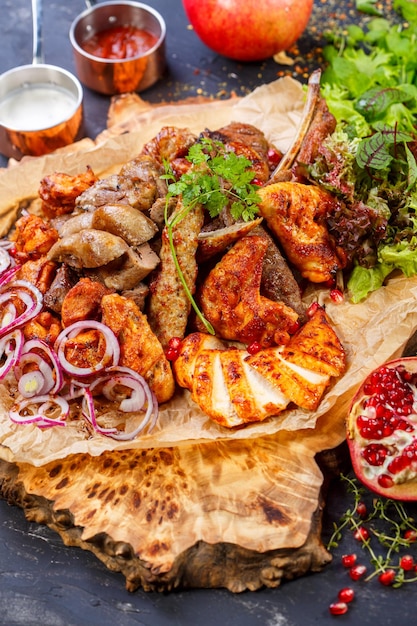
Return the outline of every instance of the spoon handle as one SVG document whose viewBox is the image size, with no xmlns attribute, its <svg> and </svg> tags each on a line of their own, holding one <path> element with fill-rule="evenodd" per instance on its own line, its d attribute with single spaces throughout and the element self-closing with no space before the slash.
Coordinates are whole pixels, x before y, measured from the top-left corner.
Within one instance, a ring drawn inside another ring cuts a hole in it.
<svg viewBox="0 0 417 626">
<path fill-rule="evenodd" d="M 33 56 L 32 63 L 35 65 L 44 63 L 43 46 L 42 24 L 43 20 L 42 0 L 32 0 L 32 8 L 33 30 Z"/>
</svg>

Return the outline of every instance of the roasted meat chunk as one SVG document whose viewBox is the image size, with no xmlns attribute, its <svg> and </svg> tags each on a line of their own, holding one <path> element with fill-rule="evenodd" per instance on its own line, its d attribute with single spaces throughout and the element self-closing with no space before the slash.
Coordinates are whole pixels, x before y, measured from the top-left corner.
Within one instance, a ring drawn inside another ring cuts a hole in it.
<svg viewBox="0 0 417 626">
<path fill-rule="evenodd" d="M 278 239 L 288 259 L 299 271 L 301 276 L 315 283 L 325 282 L 334 279 L 336 272 L 346 266 L 347 262 L 346 254 L 334 241 L 330 235 L 325 221 L 340 205 L 339 200 L 326 191 L 316 186 L 293 182 L 282 182 L 272 184 L 259 189 L 261 200 L 259 207 L 260 213 L 265 219 L 270 229 Z"/>
<path fill-rule="evenodd" d="M 125 176 L 115 174 L 99 180 L 92 186 L 76 198 L 76 209 L 90 210 L 94 210 L 98 207 L 108 204 L 127 204 L 142 211 L 148 210 L 152 205 L 155 199 L 156 187 L 154 183 L 145 181 L 135 182 Z"/>
<path fill-rule="evenodd" d="M 81 278 L 68 292 L 63 301 L 61 311 L 62 326 L 67 327 L 73 323 L 83 320 L 100 320 L 101 316 L 101 301 L 104 295 L 112 292 L 103 285 L 103 284 L 93 281 L 88 278 Z"/>
<path fill-rule="evenodd" d="M 51 284 L 44 294 L 44 305 L 53 312 L 60 314 L 63 301 L 69 290 L 77 283 L 79 276 L 75 271 L 66 264 L 61 264 L 58 268 Z"/>
<path fill-rule="evenodd" d="M 155 137 L 144 145 L 141 154 L 151 156 L 155 161 L 161 165 L 166 161 L 170 162 L 178 158 L 185 157 L 188 153 L 189 148 L 195 143 L 197 137 L 187 129 L 170 126 L 164 126 Z"/>
<path fill-rule="evenodd" d="M 298 320 L 298 314 L 291 308 L 280 302 L 275 302 L 261 295 L 260 290 L 263 261 L 269 242 L 263 237 L 248 235 L 237 242 L 223 257 L 211 271 L 203 282 L 200 292 L 200 300 L 203 313 L 220 336 L 226 339 L 240 341 L 247 344 L 257 341 L 263 346 L 288 343 L 291 332 Z"/>
</svg>

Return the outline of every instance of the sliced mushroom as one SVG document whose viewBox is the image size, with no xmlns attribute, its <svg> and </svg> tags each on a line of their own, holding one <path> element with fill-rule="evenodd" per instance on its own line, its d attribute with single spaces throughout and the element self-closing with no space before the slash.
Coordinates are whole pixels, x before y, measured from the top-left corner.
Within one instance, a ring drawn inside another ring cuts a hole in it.
<svg viewBox="0 0 417 626">
<path fill-rule="evenodd" d="M 139 210 L 125 204 L 110 204 L 97 208 L 92 215 L 92 227 L 96 229 L 101 229 L 118 236 L 125 240 L 130 245 L 136 247 L 153 238 L 158 231 L 156 224 Z"/>
<path fill-rule="evenodd" d="M 48 254 L 48 259 L 62 263 L 66 263 L 72 267 L 79 269 L 84 268 L 96 268 L 107 264 L 128 253 L 130 249 L 126 242 L 121 238 L 101 230 L 91 229 L 86 230 L 71 234 L 59 240 L 53 245 Z"/>
</svg>

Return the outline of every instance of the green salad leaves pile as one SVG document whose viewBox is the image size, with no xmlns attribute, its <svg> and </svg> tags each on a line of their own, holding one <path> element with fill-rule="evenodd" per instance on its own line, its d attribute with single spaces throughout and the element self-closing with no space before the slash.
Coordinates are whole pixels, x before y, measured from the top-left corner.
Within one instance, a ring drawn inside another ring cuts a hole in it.
<svg viewBox="0 0 417 626">
<path fill-rule="evenodd" d="M 372 17 L 365 30 L 355 25 L 349 26 L 343 35 L 330 34 L 324 52 L 326 67 L 322 76 L 322 94 L 338 123 L 335 133 L 324 143 L 321 156 L 310 171 L 311 178 L 343 199 L 344 208 L 329 221 L 329 229 L 348 252 L 353 269 L 347 285 L 351 301 L 358 302 L 382 285 L 387 276 L 397 268 L 407 276 L 417 275 L 417 3 L 406 0 L 394 0 L 393 5 L 399 20 L 390 21 L 382 17 Z M 372 14 L 377 13 L 373 2 L 359 3 L 367 7 Z"/>
</svg>

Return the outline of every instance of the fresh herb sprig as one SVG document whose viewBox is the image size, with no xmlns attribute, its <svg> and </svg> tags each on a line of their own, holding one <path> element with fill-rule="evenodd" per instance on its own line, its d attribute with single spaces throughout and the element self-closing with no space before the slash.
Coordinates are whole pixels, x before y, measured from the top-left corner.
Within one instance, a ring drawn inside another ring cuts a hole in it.
<svg viewBox="0 0 417 626">
<path fill-rule="evenodd" d="M 347 486 L 347 490 L 353 497 L 352 506 L 348 508 L 341 518 L 339 522 L 334 524 L 334 530 L 327 544 L 328 549 L 336 548 L 346 532 L 352 532 L 364 551 L 368 554 L 369 561 L 374 570 L 364 579 L 368 581 L 377 576 L 382 584 L 387 584 L 385 575 L 388 571 L 393 574 L 388 583 L 393 587 L 399 587 L 404 584 L 417 582 L 416 568 L 417 560 L 408 553 L 415 549 L 417 537 L 417 527 L 416 522 L 407 512 L 405 506 L 402 502 L 387 498 L 377 497 L 373 498 L 370 509 L 365 505 L 366 491 L 359 484 L 356 478 L 341 475 L 341 479 Z M 409 569 L 404 567 L 404 551 L 408 563 L 411 559 L 413 566 Z"/>
<path fill-rule="evenodd" d="M 258 186 L 254 183 L 255 177 L 251 161 L 245 157 L 228 150 L 222 142 L 204 137 L 191 146 L 186 158 L 192 166 L 177 181 L 169 161 L 164 163 L 165 174 L 160 177 L 168 182 L 168 192 L 166 197 L 164 217 L 171 252 L 178 276 L 189 300 L 197 316 L 211 335 L 215 332 L 212 326 L 200 310 L 189 288 L 180 265 L 175 247 L 174 230 L 183 219 L 198 205 L 204 206 L 212 219 L 220 215 L 223 210 L 228 209 L 233 219 L 247 221 L 254 219 L 258 212 L 258 205 L 260 198 L 257 192 Z M 181 197 L 183 209 L 170 215 L 171 198 Z"/>
</svg>

